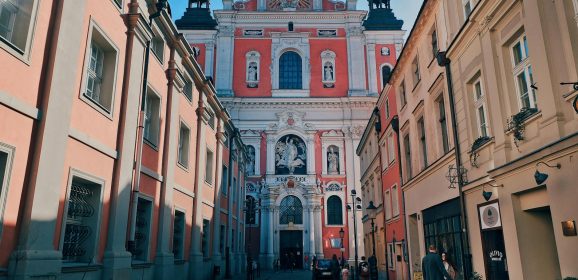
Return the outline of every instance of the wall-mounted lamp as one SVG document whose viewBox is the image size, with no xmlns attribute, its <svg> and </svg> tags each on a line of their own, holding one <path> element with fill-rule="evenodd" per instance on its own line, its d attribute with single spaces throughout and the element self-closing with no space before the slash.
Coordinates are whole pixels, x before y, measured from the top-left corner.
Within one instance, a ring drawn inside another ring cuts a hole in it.
<svg viewBox="0 0 578 280">
<path fill-rule="evenodd" d="M 482 190 L 482 195 L 486 201 L 489 201 L 491 198 L 493 194 L 493 191 L 485 191 L 485 185 L 489 185 L 491 187 L 503 187 L 503 185 L 496 185 L 489 183 L 487 183 L 483 185 Z"/>
<path fill-rule="evenodd" d="M 536 165 L 536 170 L 534 176 L 536 183 L 539 185 L 543 184 L 547 179 L 549 175 L 547 173 L 543 173 L 538 171 L 538 166 L 541 164 L 548 166 L 546 167 L 561 169 L 561 164 L 559 163 L 554 164 L 556 165 L 550 165 L 544 162 L 538 162 Z"/>
<path fill-rule="evenodd" d="M 570 220 L 566 221 L 563 221 L 562 223 L 562 227 L 564 236 L 577 236 L 576 224 L 574 220 Z"/>
</svg>

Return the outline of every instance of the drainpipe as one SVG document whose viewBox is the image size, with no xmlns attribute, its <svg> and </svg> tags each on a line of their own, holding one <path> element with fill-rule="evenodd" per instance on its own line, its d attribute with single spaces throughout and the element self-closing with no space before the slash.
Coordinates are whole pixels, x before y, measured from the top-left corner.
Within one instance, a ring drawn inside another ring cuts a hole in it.
<svg viewBox="0 0 578 280">
<path fill-rule="evenodd" d="M 409 254 L 407 247 L 408 241 L 407 221 L 405 219 L 406 210 L 405 201 L 405 193 L 403 190 L 403 186 L 404 182 L 403 177 L 403 167 L 401 163 L 400 135 L 399 118 L 396 114 L 392 119 L 391 124 L 392 128 L 396 134 L 397 148 L 397 161 L 399 173 L 400 182 L 399 183 L 400 187 L 399 188 L 402 192 L 402 211 L 401 216 L 404 217 L 403 221 L 404 225 L 404 239 L 405 241 L 402 250 L 405 250 L 406 254 Z M 405 260 L 405 256 L 403 256 L 406 263 L 407 280 L 411 280 L 409 265 L 409 262 L 406 261 Z"/>
<path fill-rule="evenodd" d="M 234 143 L 239 134 L 238 129 L 235 128 L 230 137 L 229 142 L 229 158 L 228 181 L 227 185 L 228 191 L 228 205 L 227 209 L 228 213 L 227 222 L 226 236 L 228 236 L 226 242 L 227 242 L 225 260 L 225 279 L 232 279 L 231 270 L 231 262 L 230 258 L 231 242 L 232 214 L 232 198 L 231 194 L 232 190 L 233 170 L 233 151 Z"/>
<path fill-rule="evenodd" d="M 379 173 L 381 181 L 380 191 L 382 200 L 383 221 L 384 229 L 385 256 L 385 279 L 388 280 L 389 278 L 388 254 L 387 249 L 387 220 L 385 206 L 385 198 L 383 188 L 383 179 L 382 174 L 383 170 L 382 153 L 381 148 L 379 143 L 380 141 L 380 133 L 382 129 L 381 122 L 380 111 L 378 107 L 374 107 L 373 114 L 377 119 L 375 123 L 376 136 L 377 142 L 379 162 Z"/>
<path fill-rule="evenodd" d="M 445 66 L 446 77 L 448 86 L 448 94 L 450 102 L 450 112 L 452 120 L 452 124 L 454 147 L 455 158 L 458 177 L 458 186 L 461 215 L 460 214 L 462 228 L 463 246 L 464 250 L 462 250 L 462 271 L 466 279 L 469 275 L 468 267 L 466 264 L 466 258 L 469 253 L 469 235 L 467 221 L 467 214 L 465 206 L 465 199 L 463 193 L 463 188 L 465 184 L 461 171 L 462 164 L 458 133 L 458 128 L 456 119 L 453 86 L 451 71 L 451 60 L 446 56 L 446 52 L 439 51 L 437 55 L 438 66 Z"/>
<path fill-rule="evenodd" d="M 140 183 L 142 164 L 142 151 L 144 144 L 144 127 L 147 91 L 150 50 L 151 40 L 147 41 L 145 56 L 144 68 L 141 98 L 141 103 L 138 121 L 136 151 L 137 155 L 135 165 L 134 179 L 133 182 L 131 202 L 131 208 L 129 212 L 131 218 L 130 225 L 128 247 L 129 251 L 134 253 L 136 242 L 135 244 L 136 224 L 136 214 L 138 203 L 138 196 L 140 192 Z M 157 12 L 149 16 L 149 26 L 152 26 L 153 19 L 161 16 L 162 11 L 166 6 L 166 0 L 161 0 L 156 3 Z"/>
</svg>

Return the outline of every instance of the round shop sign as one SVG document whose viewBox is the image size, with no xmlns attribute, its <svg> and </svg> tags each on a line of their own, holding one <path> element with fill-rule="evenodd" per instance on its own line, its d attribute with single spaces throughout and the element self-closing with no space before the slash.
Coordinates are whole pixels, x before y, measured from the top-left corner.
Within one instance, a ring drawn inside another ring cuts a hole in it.
<svg viewBox="0 0 578 280">
<path fill-rule="evenodd" d="M 482 229 L 486 229 L 493 228 L 501 226 L 500 215 L 499 210 L 497 202 L 496 204 L 491 204 L 481 208 Z"/>
</svg>

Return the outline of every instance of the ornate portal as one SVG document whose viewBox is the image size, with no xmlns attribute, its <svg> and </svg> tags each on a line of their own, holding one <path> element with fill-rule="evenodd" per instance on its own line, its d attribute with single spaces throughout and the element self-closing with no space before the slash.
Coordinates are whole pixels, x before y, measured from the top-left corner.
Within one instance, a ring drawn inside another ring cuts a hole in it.
<svg viewBox="0 0 578 280">
<path fill-rule="evenodd" d="M 268 1 L 268 8 L 271 10 L 307 10 L 311 9 L 311 1 L 309 0 L 272 0 Z"/>
<path fill-rule="evenodd" d="M 277 143 L 275 147 L 275 173 L 280 175 L 306 174 L 306 147 L 304 141 L 300 138 L 294 135 L 285 135 Z"/>
</svg>

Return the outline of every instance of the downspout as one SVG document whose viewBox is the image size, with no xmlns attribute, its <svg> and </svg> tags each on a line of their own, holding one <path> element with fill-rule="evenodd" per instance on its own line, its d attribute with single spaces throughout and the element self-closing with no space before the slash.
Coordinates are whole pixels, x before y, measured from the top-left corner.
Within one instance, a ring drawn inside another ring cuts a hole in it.
<svg viewBox="0 0 578 280">
<path fill-rule="evenodd" d="M 377 120 L 374 125 L 375 125 L 377 145 L 378 149 L 379 165 L 379 173 L 381 181 L 380 191 L 382 200 L 383 221 L 384 229 L 385 256 L 385 279 L 388 280 L 389 278 L 388 254 L 387 249 L 387 220 L 385 206 L 385 197 L 383 189 L 383 171 L 382 152 L 380 146 L 380 134 L 382 130 L 381 123 L 380 111 L 378 107 L 375 107 L 373 111 L 374 116 Z"/>
<path fill-rule="evenodd" d="M 391 125 L 393 129 L 396 134 L 397 148 L 397 160 L 400 182 L 399 180 L 400 189 L 402 193 L 402 211 L 401 215 L 405 218 L 403 219 L 404 227 L 404 245 L 402 249 L 406 253 L 402 252 L 404 258 L 404 262 L 406 263 L 407 280 L 411 280 L 409 265 L 409 261 L 406 261 L 405 254 L 409 254 L 407 247 L 408 241 L 408 234 L 406 217 L 405 194 L 403 190 L 403 182 L 404 184 L 403 175 L 403 167 L 401 163 L 400 135 L 399 118 L 397 115 L 392 117 Z"/>
<path fill-rule="evenodd" d="M 144 127 L 147 91 L 148 83 L 148 76 L 150 53 L 150 48 L 151 42 L 150 39 L 147 43 L 146 47 L 143 77 L 141 97 L 141 103 L 138 121 L 137 132 L 136 154 L 134 178 L 133 182 L 131 202 L 131 208 L 129 212 L 131 218 L 130 225 L 128 247 L 130 252 L 134 252 L 136 243 L 135 244 L 136 224 L 136 213 L 138 205 L 138 196 L 140 192 L 140 185 L 142 165 L 142 152 L 144 144 Z M 149 16 L 149 27 L 152 26 L 153 19 L 154 19 L 160 16 L 165 6 L 162 6 L 167 3 L 163 1 L 160 1 L 156 3 L 157 12 Z"/>
<path fill-rule="evenodd" d="M 233 176 L 233 152 L 234 142 L 237 137 L 238 130 L 235 128 L 229 140 L 229 163 L 227 188 L 228 200 L 228 206 L 227 208 L 228 212 L 227 223 L 226 236 L 228 236 L 226 241 L 227 243 L 225 255 L 225 266 L 226 264 L 225 273 L 225 278 L 228 279 L 232 278 L 231 272 L 230 261 L 230 249 L 231 251 L 230 245 L 231 245 L 229 236 L 231 235 L 232 217 L 232 210 L 231 212 L 232 205 L 231 188 Z"/>
<path fill-rule="evenodd" d="M 463 181 L 463 177 L 461 173 L 461 169 L 462 165 L 461 156 L 457 126 L 454 98 L 453 85 L 451 71 L 451 60 L 446 56 L 446 52 L 439 52 L 437 55 L 438 66 L 445 66 L 446 77 L 448 86 L 448 95 L 450 103 L 450 113 L 452 120 L 452 124 L 455 158 L 458 177 L 458 186 L 460 205 L 460 214 L 462 228 L 463 246 L 464 250 L 461 251 L 462 259 L 462 271 L 467 279 L 470 273 L 467 269 L 466 261 L 466 257 L 469 252 L 469 234 L 467 222 L 467 214 L 465 206 L 465 199 L 463 193 L 463 189 L 465 182 Z"/>
</svg>

